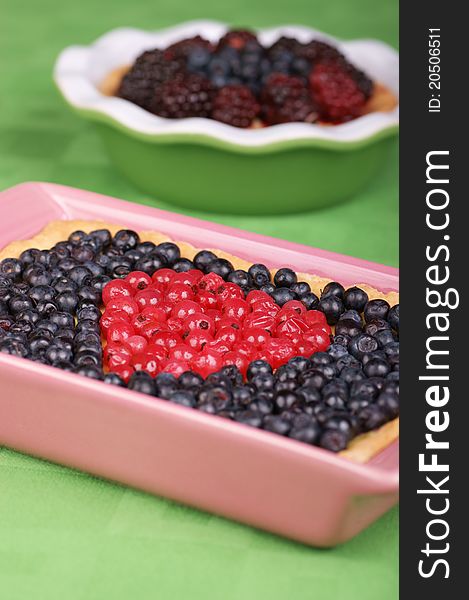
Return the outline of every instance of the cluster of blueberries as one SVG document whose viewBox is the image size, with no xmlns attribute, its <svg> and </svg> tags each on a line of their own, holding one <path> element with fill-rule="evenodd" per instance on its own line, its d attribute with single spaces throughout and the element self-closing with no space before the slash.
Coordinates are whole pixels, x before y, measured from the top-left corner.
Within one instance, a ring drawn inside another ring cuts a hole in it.
<svg viewBox="0 0 469 600">
<path fill-rule="evenodd" d="M 170 241 L 159 244 L 140 240 L 138 233 L 124 229 L 112 236 L 107 229 L 90 232 L 77 231 L 49 250 L 28 249 L 17 258 L 7 258 L 0 262 L 0 351 L 32 360 L 148 394 L 323 447 L 336 452 L 342 450 L 355 435 L 376 428 L 397 416 L 399 411 L 399 304 L 392 307 L 384 300 L 369 300 L 365 291 L 356 287 L 346 289 L 337 282 L 328 283 L 319 299 L 306 282 L 298 282 L 296 273 L 289 268 L 279 269 L 273 279 L 265 265 L 252 265 L 247 271 L 234 269 L 231 263 L 207 250 L 200 251 L 192 261 L 182 257 L 178 246 Z M 142 371 L 134 373 L 127 385 L 116 373 L 103 373 L 100 328 L 102 289 L 107 282 L 138 270 L 152 275 L 156 270 L 165 267 L 180 272 L 196 268 L 206 273 L 213 272 L 241 287 L 246 294 L 254 288 L 268 292 L 281 307 L 287 300 L 300 299 L 308 309 L 323 310 L 330 325 L 335 325 L 335 334 L 327 352 L 318 352 L 309 358 L 295 357 L 274 372 L 266 361 L 256 360 L 249 365 L 246 381 L 236 366 L 227 366 L 204 379 L 196 373 L 186 372 L 177 378 L 168 373 L 161 373 L 155 378 Z"/>
</svg>

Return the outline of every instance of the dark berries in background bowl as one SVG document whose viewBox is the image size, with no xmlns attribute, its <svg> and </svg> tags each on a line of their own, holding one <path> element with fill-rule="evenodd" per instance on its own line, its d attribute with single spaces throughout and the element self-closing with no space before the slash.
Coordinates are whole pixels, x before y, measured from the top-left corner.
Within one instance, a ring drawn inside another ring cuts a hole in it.
<svg viewBox="0 0 469 600">
<path fill-rule="evenodd" d="M 250 128 L 257 122 L 263 126 L 295 122 L 313 123 L 320 119 L 331 124 L 345 122 L 361 115 L 374 87 L 371 79 L 349 62 L 338 50 L 328 43 L 315 40 L 305 44 L 291 38 L 281 38 L 268 48 L 259 43 L 255 32 L 247 30 L 232 30 L 223 35 L 217 44 L 212 44 L 200 36 L 181 40 L 164 49 L 147 50 L 140 55 L 123 78 L 117 93 L 122 97 L 149 111 L 166 118 L 208 117 L 238 128 Z"/>
</svg>

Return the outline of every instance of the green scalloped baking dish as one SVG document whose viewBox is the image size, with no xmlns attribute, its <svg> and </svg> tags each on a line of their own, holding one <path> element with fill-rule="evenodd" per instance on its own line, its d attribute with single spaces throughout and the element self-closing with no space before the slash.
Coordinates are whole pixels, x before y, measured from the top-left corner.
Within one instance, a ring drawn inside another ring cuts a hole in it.
<svg viewBox="0 0 469 600">
<path fill-rule="evenodd" d="M 175 41 L 198 34 L 212 40 L 218 39 L 228 29 L 226 24 L 198 20 L 154 33 L 133 29 L 117 29 L 105 35 L 89 47 L 73 46 L 62 51 L 55 65 L 54 79 L 66 102 L 85 119 L 94 123 L 113 162 L 135 185 L 145 192 L 173 204 L 193 209 L 231 213 L 250 214 L 299 212 L 327 206 L 351 197 L 384 165 L 393 138 L 398 134 L 398 108 L 388 112 L 370 113 L 345 124 L 329 127 L 304 123 L 292 123 L 251 130 L 238 129 L 213 120 L 198 118 L 171 120 L 158 117 L 121 98 L 104 96 L 98 86 L 112 69 L 131 63 L 145 49 L 166 46 Z M 376 40 L 360 40 L 341 42 L 308 28 L 291 26 L 259 31 L 259 39 L 268 45 L 284 34 L 305 41 L 314 37 L 331 41 L 353 62 L 398 95 L 398 54 L 394 49 Z"/>
</svg>

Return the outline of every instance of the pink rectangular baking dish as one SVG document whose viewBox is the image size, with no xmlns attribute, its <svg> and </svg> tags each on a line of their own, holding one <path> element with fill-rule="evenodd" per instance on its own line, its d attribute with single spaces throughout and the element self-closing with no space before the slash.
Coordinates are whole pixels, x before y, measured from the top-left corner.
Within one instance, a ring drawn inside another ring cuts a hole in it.
<svg viewBox="0 0 469 600">
<path fill-rule="evenodd" d="M 23 359 L 0 354 L 0 444 L 107 478 L 312 545 L 332 546 L 350 539 L 394 505 L 398 499 L 398 442 L 392 444 L 367 464 L 357 464 L 318 448 L 127 390 L 110 386 Z M 140 230 L 154 229 L 201 247 L 219 248 L 252 261 L 264 262 L 272 267 L 289 266 L 300 271 L 309 271 L 347 283 L 366 282 L 384 291 L 398 289 L 398 271 L 391 268 L 95 194 L 52 184 L 26 183 L 0 193 L 0 248 L 12 240 L 31 237 L 53 219 L 82 219 L 105 220 Z"/>
</svg>

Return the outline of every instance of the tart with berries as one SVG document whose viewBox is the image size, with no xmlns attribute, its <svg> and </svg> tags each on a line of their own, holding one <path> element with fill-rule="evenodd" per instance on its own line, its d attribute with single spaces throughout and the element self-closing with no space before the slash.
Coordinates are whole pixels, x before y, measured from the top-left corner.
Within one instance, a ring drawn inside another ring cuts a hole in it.
<svg viewBox="0 0 469 600">
<path fill-rule="evenodd" d="M 246 30 L 230 30 L 213 44 L 199 35 L 179 41 L 165 48 L 157 48 L 144 51 L 132 65 L 122 66 L 109 73 L 101 84 L 101 90 L 104 94 L 123 98 L 159 116 L 170 119 L 197 117 L 209 118 L 240 128 L 254 128 L 284 123 L 299 122 L 338 125 L 371 112 L 390 111 L 396 107 L 397 99 L 390 89 L 372 79 L 348 60 L 335 46 L 316 38 L 304 44 L 294 38 L 282 37 L 269 46 L 264 46 L 254 32 Z"/>
<path fill-rule="evenodd" d="M 398 437 L 399 391 L 399 308 L 397 292 L 383 293 L 363 283 L 346 288 L 338 282 L 286 268 L 270 269 L 262 264 L 254 264 L 216 249 L 199 249 L 156 232 L 135 232 L 111 224 L 86 221 L 55 221 L 32 239 L 13 242 L 0 252 L 0 351 L 130 389 L 335 452 L 352 460 L 366 462 Z"/>
</svg>

